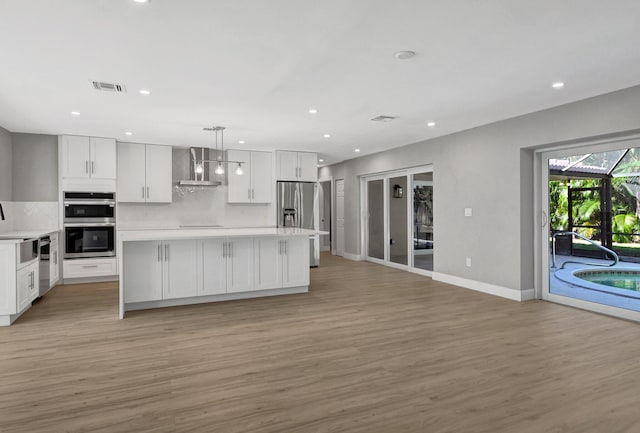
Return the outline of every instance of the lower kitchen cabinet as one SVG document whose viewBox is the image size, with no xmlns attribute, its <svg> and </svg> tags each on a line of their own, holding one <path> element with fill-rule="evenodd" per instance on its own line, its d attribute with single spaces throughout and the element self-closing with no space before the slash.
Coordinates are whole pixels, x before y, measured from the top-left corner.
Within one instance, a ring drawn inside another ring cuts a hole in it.
<svg viewBox="0 0 640 433">
<path fill-rule="evenodd" d="M 266 237 L 255 239 L 255 290 L 262 290 L 303 286 L 309 285 L 309 255 L 306 249 L 309 241 L 304 237 Z"/>
<path fill-rule="evenodd" d="M 39 263 L 37 262 L 18 270 L 16 275 L 17 289 L 17 310 L 13 313 L 19 313 L 30 305 L 39 296 Z"/>
<path fill-rule="evenodd" d="M 202 281 L 201 287 L 198 291 L 198 295 L 210 295 L 248 291 L 253 291 L 253 238 L 216 238 L 201 241 Z"/>
<path fill-rule="evenodd" d="M 148 241 L 131 243 L 126 245 L 124 253 L 126 257 L 124 265 L 125 302 L 140 302 L 189 297 L 196 296 L 196 240 L 178 240 L 176 241 Z"/>
</svg>

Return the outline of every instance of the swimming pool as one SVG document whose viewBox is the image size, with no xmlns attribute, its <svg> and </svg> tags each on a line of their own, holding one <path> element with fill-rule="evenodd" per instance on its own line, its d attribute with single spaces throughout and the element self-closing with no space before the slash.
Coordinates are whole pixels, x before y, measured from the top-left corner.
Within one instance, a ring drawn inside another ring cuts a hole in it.
<svg viewBox="0 0 640 433">
<path fill-rule="evenodd" d="M 585 268 L 576 270 L 562 269 L 556 271 L 554 275 L 557 279 L 576 287 L 613 295 L 629 298 L 640 299 L 640 268 Z"/>
<path fill-rule="evenodd" d="M 586 270 L 574 271 L 574 276 L 592 283 L 613 287 L 621 289 L 631 290 L 636 292 L 640 292 L 640 270 L 625 270 L 605 269 L 599 270 L 590 269 Z"/>
</svg>

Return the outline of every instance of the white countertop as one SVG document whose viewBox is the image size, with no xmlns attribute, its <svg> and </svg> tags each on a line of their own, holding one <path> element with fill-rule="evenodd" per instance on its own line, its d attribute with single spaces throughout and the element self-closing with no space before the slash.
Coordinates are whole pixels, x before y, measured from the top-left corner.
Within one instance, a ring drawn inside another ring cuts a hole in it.
<svg viewBox="0 0 640 433">
<path fill-rule="evenodd" d="M 212 238 L 219 237 L 237 237 L 260 236 L 308 236 L 325 235 L 329 234 L 328 232 L 296 228 L 285 228 L 265 227 L 249 228 L 251 227 L 235 228 L 222 227 L 220 228 L 210 228 L 202 229 L 198 228 L 168 229 L 120 229 L 117 233 L 117 238 L 119 242 L 153 240 L 190 239 Z"/>
<path fill-rule="evenodd" d="M 38 238 L 59 232 L 59 230 L 50 230 L 42 229 L 44 230 L 39 230 L 21 231 L 23 230 L 4 232 L 0 233 L 0 240 L 25 239 Z"/>
</svg>

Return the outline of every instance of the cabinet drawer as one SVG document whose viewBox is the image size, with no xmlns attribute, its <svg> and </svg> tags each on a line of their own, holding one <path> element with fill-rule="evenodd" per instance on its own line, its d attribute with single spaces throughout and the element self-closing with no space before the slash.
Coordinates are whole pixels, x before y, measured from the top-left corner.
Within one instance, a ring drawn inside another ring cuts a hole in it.
<svg viewBox="0 0 640 433">
<path fill-rule="evenodd" d="M 107 259 L 87 259 L 65 260 L 63 262 L 63 278 L 82 278 L 117 275 L 117 263 L 116 258 L 111 258 Z"/>
</svg>

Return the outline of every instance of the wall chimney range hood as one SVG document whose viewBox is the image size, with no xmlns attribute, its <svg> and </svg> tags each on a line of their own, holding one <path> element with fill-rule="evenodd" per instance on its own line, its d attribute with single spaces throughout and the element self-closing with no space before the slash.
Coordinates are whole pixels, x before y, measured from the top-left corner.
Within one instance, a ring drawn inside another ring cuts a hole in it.
<svg viewBox="0 0 640 433">
<path fill-rule="evenodd" d="M 213 149 L 201 147 L 192 147 L 189 149 L 190 159 L 189 169 L 190 175 L 190 179 L 186 180 L 179 180 L 179 186 L 219 186 L 223 182 L 211 180 L 209 166 L 208 162 L 211 161 L 210 154 Z"/>
</svg>

